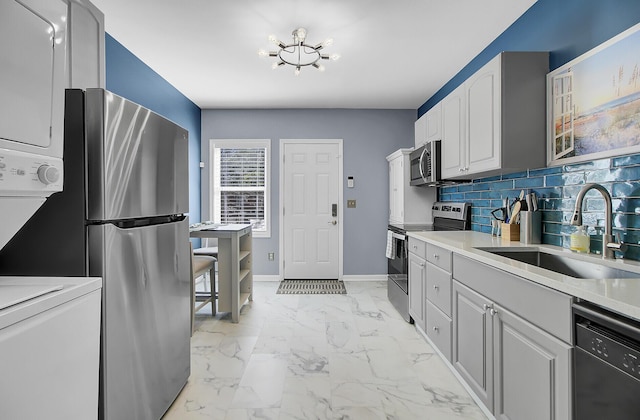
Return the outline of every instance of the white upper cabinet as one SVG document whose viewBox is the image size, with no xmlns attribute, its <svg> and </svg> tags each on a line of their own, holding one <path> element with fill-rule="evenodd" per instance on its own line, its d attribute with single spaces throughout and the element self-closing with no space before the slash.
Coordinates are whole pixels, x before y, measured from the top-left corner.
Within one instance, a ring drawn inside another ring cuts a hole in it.
<svg viewBox="0 0 640 420">
<path fill-rule="evenodd" d="M 447 179 L 460 179 L 506 173 L 545 166 L 545 78 L 548 71 L 548 52 L 505 52 L 498 55 L 468 79 L 442 101 L 442 178 Z"/>
<path fill-rule="evenodd" d="M 419 147 L 428 142 L 442 139 L 442 124 L 441 103 L 438 103 L 418 119 L 415 123 L 415 148 Z"/>
<path fill-rule="evenodd" d="M 441 174 L 443 179 L 456 177 L 462 173 L 465 166 L 466 158 L 466 151 L 465 126 L 464 122 L 465 112 L 465 103 L 464 86 L 461 85 L 444 98 L 441 102 L 442 110 Z"/>
<path fill-rule="evenodd" d="M 432 206 L 436 199 L 436 195 L 437 189 L 432 187 L 410 186 L 410 154 L 413 149 L 400 149 L 386 157 L 389 165 L 389 223 L 394 224 L 409 224 L 413 223 L 424 224 L 432 222 Z"/>
</svg>

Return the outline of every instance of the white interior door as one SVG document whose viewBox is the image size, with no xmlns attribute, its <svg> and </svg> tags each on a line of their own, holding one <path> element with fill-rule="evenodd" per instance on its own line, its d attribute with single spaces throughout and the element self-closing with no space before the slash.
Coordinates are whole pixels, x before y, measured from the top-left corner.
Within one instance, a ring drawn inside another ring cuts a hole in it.
<svg viewBox="0 0 640 420">
<path fill-rule="evenodd" d="M 341 140 L 311 141 L 283 141 L 281 145 L 282 161 L 281 191 L 283 211 L 282 238 L 284 250 L 283 255 L 284 279 L 339 279 L 342 274 L 341 258 L 342 242 L 341 176 L 342 172 L 341 151 Z"/>
</svg>

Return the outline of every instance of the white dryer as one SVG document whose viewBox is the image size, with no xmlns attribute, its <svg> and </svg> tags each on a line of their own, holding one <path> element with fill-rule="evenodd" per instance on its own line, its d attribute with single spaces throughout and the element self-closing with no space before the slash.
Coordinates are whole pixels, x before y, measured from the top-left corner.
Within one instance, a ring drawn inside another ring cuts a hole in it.
<svg viewBox="0 0 640 420">
<path fill-rule="evenodd" d="M 0 133 L 0 213 L 2 220 L 0 227 L 0 250 L 45 201 L 50 195 L 63 189 L 64 115 L 65 88 L 70 87 L 104 87 L 104 15 L 87 0 L 2 0 L 0 4 L 0 14 L 3 18 L 0 27 Z"/>
</svg>

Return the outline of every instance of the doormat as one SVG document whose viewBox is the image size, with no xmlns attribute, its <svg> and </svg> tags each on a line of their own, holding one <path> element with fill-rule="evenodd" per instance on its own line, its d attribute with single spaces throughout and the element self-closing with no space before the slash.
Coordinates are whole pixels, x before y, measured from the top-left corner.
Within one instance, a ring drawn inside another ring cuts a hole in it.
<svg viewBox="0 0 640 420">
<path fill-rule="evenodd" d="M 346 294 L 347 292 L 343 281 L 337 280 L 282 280 L 276 293 L 279 294 Z"/>
</svg>

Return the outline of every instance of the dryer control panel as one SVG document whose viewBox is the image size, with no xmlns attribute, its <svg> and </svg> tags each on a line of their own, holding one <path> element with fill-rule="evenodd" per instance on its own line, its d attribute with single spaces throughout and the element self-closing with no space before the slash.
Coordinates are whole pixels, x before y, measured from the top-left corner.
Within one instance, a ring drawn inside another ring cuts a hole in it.
<svg viewBox="0 0 640 420">
<path fill-rule="evenodd" d="M 62 191 L 63 185 L 63 164 L 62 159 L 28 153 L 12 150 L 0 149 L 0 196 L 37 196 L 46 197 L 57 191 Z"/>
</svg>

